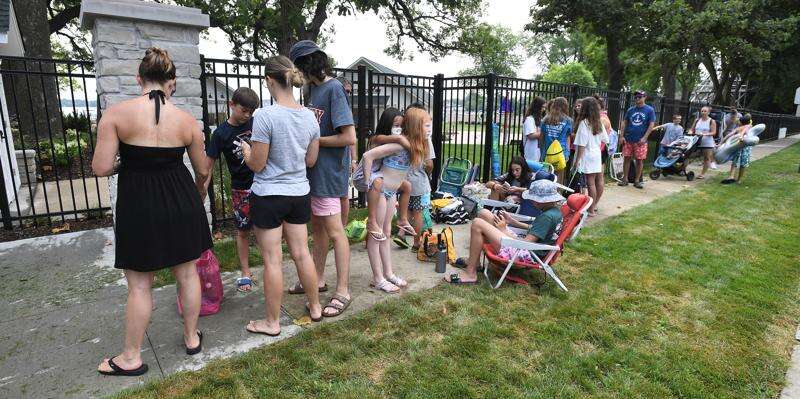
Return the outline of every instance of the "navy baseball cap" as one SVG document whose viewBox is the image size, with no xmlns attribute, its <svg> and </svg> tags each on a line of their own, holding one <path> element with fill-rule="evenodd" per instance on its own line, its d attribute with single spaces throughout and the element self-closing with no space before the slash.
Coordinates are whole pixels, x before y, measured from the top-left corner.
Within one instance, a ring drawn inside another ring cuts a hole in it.
<svg viewBox="0 0 800 399">
<path fill-rule="evenodd" d="M 298 58 L 311 54 L 318 51 L 323 52 L 313 41 L 309 40 L 302 40 L 295 43 L 291 48 L 289 53 L 289 57 L 292 62 L 296 62 Z"/>
<path fill-rule="evenodd" d="M 634 97 L 646 97 L 647 95 L 648 94 L 644 91 L 642 90 L 638 90 L 634 92 Z"/>
</svg>

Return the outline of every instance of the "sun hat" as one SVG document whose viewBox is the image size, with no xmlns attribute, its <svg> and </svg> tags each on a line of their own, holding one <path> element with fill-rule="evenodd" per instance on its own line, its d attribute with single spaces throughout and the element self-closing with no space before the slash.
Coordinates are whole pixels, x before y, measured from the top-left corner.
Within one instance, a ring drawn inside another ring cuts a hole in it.
<svg viewBox="0 0 800 399">
<path fill-rule="evenodd" d="M 532 182 L 528 190 L 524 191 L 522 195 L 523 199 L 531 200 L 535 202 L 542 203 L 558 202 L 566 200 L 565 198 L 557 192 L 558 185 L 554 182 L 549 180 L 537 180 Z"/>
<path fill-rule="evenodd" d="M 291 48 L 289 53 L 289 57 L 292 62 L 296 62 L 298 58 L 311 54 L 318 51 L 323 52 L 317 45 L 317 44 L 310 40 L 302 40 L 295 43 Z"/>
</svg>

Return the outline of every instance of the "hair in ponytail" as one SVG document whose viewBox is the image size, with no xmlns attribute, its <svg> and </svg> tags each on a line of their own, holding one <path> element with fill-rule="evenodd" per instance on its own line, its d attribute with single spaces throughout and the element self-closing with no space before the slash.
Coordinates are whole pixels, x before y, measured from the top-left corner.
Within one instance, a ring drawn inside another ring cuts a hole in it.
<svg viewBox="0 0 800 399">
<path fill-rule="evenodd" d="M 270 57 L 265 60 L 265 76 L 274 79 L 282 86 L 286 88 L 292 86 L 297 87 L 301 87 L 304 83 L 303 75 L 287 57 L 280 55 Z"/>
<path fill-rule="evenodd" d="M 176 68 L 167 51 L 157 47 L 150 47 L 146 52 L 138 67 L 138 72 L 139 76 L 142 80 L 148 82 L 163 83 L 176 79 Z"/>
</svg>

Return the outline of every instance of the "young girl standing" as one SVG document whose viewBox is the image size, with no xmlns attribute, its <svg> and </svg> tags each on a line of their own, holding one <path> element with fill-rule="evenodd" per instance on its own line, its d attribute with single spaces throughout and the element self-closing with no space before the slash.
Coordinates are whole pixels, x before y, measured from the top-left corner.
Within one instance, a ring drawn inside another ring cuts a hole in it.
<svg viewBox="0 0 800 399">
<path fill-rule="evenodd" d="M 588 187 L 589 195 L 593 200 L 593 207 L 590 211 L 589 216 L 595 216 L 597 212 L 597 206 L 604 189 L 604 180 L 602 164 L 602 144 L 609 141 L 606 129 L 601 120 L 600 107 L 597 101 L 592 97 L 588 97 L 581 100 L 581 107 L 578 115 L 576 136 L 574 145 L 576 149 L 575 164 L 578 171 L 584 174 Z"/>
<path fill-rule="evenodd" d="M 552 102 L 548 109 L 548 113 L 542 121 L 540 131 L 544 138 L 544 145 L 541 150 L 542 161 L 544 161 L 548 150 L 552 142 L 559 141 L 563 151 L 564 159 L 569 159 L 569 152 L 568 139 L 572 132 L 572 119 L 568 116 L 569 112 L 569 106 L 565 97 L 556 97 Z M 563 182 L 564 180 L 565 168 L 557 171 L 558 177 L 558 181 Z"/>
<path fill-rule="evenodd" d="M 387 238 L 391 232 L 391 225 L 396 199 L 396 191 L 404 180 L 410 168 L 418 168 L 426 157 L 427 149 L 427 142 L 425 126 L 425 120 L 431 117 L 424 110 L 416 109 L 409 109 L 404 116 L 402 132 L 409 142 L 411 151 L 407 150 L 401 145 L 395 143 L 378 146 L 364 153 L 363 158 L 364 179 L 373 185 L 380 181 L 382 195 L 375 201 L 369 203 L 367 207 L 375 209 L 369 212 L 375 215 L 375 220 L 369 221 L 368 226 L 379 226 L 380 231 L 370 230 L 367 239 L 367 249 L 371 267 L 373 272 L 373 280 L 370 285 L 387 293 L 394 293 L 399 292 L 400 288 L 407 286 L 407 282 L 393 273 L 391 261 L 390 246 Z M 379 171 L 380 177 L 372 179 L 372 163 L 379 159 L 383 160 Z"/>
</svg>

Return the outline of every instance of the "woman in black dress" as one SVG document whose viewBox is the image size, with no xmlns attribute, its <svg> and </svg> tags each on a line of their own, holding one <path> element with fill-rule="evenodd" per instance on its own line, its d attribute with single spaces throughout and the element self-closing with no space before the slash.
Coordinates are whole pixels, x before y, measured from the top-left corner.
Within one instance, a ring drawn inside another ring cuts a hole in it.
<svg viewBox="0 0 800 399">
<path fill-rule="evenodd" d="M 115 268 L 123 269 L 128 285 L 128 292 L 125 322 L 125 339 L 122 353 L 102 362 L 98 367 L 99 373 L 111 375 L 141 375 L 147 371 L 147 365 L 142 363 L 140 355 L 141 344 L 150 319 L 152 306 L 151 285 L 155 271 L 169 267 L 176 278 L 183 307 L 184 339 L 187 354 L 195 354 L 201 351 L 202 336 L 197 327 L 200 307 L 201 287 L 195 264 L 201 253 L 211 247 L 211 238 L 201 198 L 205 196 L 204 183 L 209 174 L 204 165 L 204 137 L 195 119 L 188 113 L 179 109 L 168 100 L 175 86 L 175 67 L 166 51 L 155 47 L 148 49 L 139 66 L 137 80 L 142 88 L 142 96 L 113 105 L 103 114 L 98 125 L 98 136 L 92 166 L 97 177 L 115 174 L 115 156 L 120 155 L 115 228 Z M 183 154 L 187 150 L 196 177 L 194 182 L 183 162 Z"/>
</svg>

